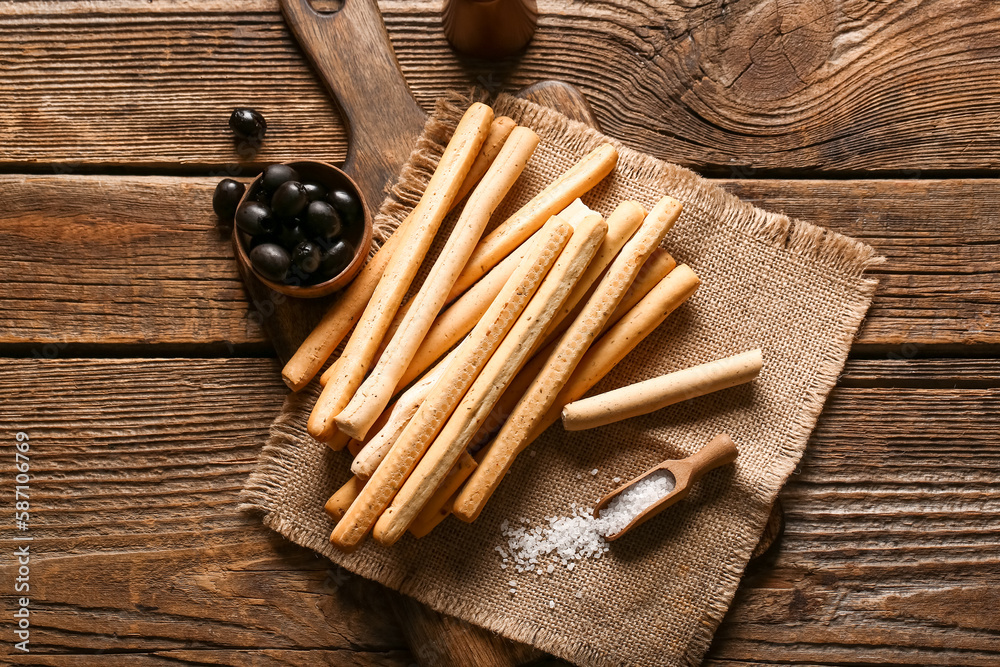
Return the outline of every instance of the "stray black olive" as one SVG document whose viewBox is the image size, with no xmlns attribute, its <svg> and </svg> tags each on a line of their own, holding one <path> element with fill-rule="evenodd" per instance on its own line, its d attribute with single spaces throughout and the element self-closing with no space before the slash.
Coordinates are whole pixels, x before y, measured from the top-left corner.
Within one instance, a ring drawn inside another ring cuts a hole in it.
<svg viewBox="0 0 1000 667">
<path fill-rule="evenodd" d="M 259 202 L 253 201 L 244 201 L 237 211 L 235 217 L 235 223 L 241 230 L 253 236 L 273 229 L 273 221 L 271 217 L 271 210 L 265 205 Z"/>
<path fill-rule="evenodd" d="M 299 180 L 298 173 L 292 168 L 282 164 L 274 164 L 269 166 L 264 170 L 261 182 L 261 186 L 265 192 L 272 193 L 276 191 L 279 186 L 288 181 Z"/>
<path fill-rule="evenodd" d="M 315 201 L 310 203 L 307 210 L 305 227 L 307 231 L 316 236 L 329 239 L 341 234 L 341 219 L 335 208 L 325 201 Z"/>
<path fill-rule="evenodd" d="M 289 218 L 296 216 L 305 208 L 308 202 L 305 190 L 299 181 L 287 181 L 279 186 L 272 197 L 271 206 L 274 213 L 282 217 Z"/>
<path fill-rule="evenodd" d="M 285 225 L 276 233 L 281 245 L 290 251 L 302 242 L 307 240 L 307 236 L 300 225 Z"/>
<path fill-rule="evenodd" d="M 352 227 L 360 223 L 363 217 L 363 213 L 360 200 L 351 192 L 341 189 L 333 189 L 327 197 L 328 202 L 332 204 L 339 214 L 342 222 L 345 226 Z"/>
<path fill-rule="evenodd" d="M 290 257 L 287 251 L 279 245 L 271 243 L 265 243 L 251 249 L 250 258 L 253 268 L 266 278 L 276 282 L 282 282 L 287 275 L 290 265 Z"/>
<path fill-rule="evenodd" d="M 319 267 L 321 254 L 318 246 L 310 241 L 303 241 L 295 247 L 292 252 L 291 257 L 293 264 L 306 274 L 310 274 L 315 271 Z"/>
<path fill-rule="evenodd" d="M 308 199 L 310 202 L 323 199 L 328 195 L 328 187 L 314 181 L 307 181 L 303 183 Z"/>
<path fill-rule="evenodd" d="M 354 257 L 354 250 L 352 246 L 342 239 L 335 241 L 322 255 L 320 263 L 319 273 L 324 280 L 330 279 L 341 273 L 351 262 Z"/>
<path fill-rule="evenodd" d="M 247 108 L 237 108 L 232 112 L 229 122 L 229 126 L 233 133 L 239 138 L 251 140 L 258 142 L 262 141 L 266 133 L 267 125 L 265 119 L 260 113 L 253 109 Z"/>
<path fill-rule="evenodd" d="M 245 191 L 245 185 L 227 177 L 219 182 L 213 194 L 213 209 L 219 219 L 219 222 L 228 225 L 232 225 L 237 206 Z"/>
</svg>

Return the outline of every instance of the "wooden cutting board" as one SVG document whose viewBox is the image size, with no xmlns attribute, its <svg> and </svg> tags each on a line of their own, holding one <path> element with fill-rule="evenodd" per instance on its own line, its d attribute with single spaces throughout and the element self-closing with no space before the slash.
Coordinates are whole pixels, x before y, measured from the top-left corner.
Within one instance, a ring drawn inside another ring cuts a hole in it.
<svg viewBox="0 0 1000 667">
<path fill-rule="evenodd" d="M 281 0 L 282 10 L 289 27 L 338 106 L 349 131 L 348 155 L 342 167 L 359 185 L 372 215 L 376 212 L 422 130 L 427 115 L 416 102 L 402 74 L 375 0 L 346 0 L 336 13 L 317 13 L 306 0 Z M 522 664 L 543 655 L 538 650 L 504 639 L 480 628 L 447 617 L 370 581 L 359 584 L 370 589 L 370 595 L 386 597 L 415 656 L 421 665 L 473 665 L 500 667 Z M 273 292 L 240 266 L 241 278 L 281 362 L 287 361 L 337 295 L 319 299 L 296 299 Z M 558 110 L 571 118 L 598 127 L 588 103 L 577 89 L 560 81 L 544 81 L 521 90 L 518 96 Z"/>
</svg>

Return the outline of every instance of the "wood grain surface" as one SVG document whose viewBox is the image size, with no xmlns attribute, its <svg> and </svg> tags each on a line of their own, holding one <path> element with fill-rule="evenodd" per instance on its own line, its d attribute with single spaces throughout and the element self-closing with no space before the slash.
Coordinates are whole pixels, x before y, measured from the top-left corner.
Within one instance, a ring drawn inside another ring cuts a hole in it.
<svg viewBox="0 0 1000 667">
<path fill-rule="evenodd" d="M 52 357 L 54 344 L 82 347 L 105 345 L 164 344 L 188 354 L 231 354 L 235 348 L 265 355 L 268 348 L 261 327 L 264 318 L 273 316 L 274 304 L 265 299 L 249 303 L 239 283 L 228 237 L 216 230 L 210 202 L 215 179 L 170 177 L 0 175 L 6 213 L 0 220 L 0 243 L 11 251 L 0 255 L 0 269 L 8 280 L 0 284 L 0 345 L 13 346 L 25 355 Z M 969 348 L 977 344 L 1000 345 L 1000 265 L 995 261 L 1000 244 L 1000 181 L 989 179 L 910 180 L 719 180 L 720 185 L 763 208 L 783 212 L 865 240 L 888 258 L 886 264 L 874 271 L 882 281 L 857 343 L 913 357 L 931 345 Z"/>
<path fill-rule="evenodd" d="M 30 433 L 32 450 L 32 654 L 15 654 L 8 634 L 0 644 L 0 663 L 48 665 L 300 664 L 447 667 L 470 652 L 511 665 L 539 655 L 451 619 L 415 623 L 403 599 L 285 541 L 237 508 L 238 494 L 286 392 L 261 325 L 275 311 L 268 299 L 248 300 L 237 275 L 228 238 L 216 230 L 209 203 L 213 186 L 223 175 L 248 180 L 266 163 L 296 159 L 344 160 L 348 143 L 341 116 L 283 21 L 277 0 L 44 0 L 26 0 L 0 8 L 0 426 L 7 444 L 18 429 Z M 886 256 L 875 301 L 800 466 L 780 496 L 787 522 L 781 540 L 749 569 L 708 656 L 706 665 L 997 665 L 1000 657 L 996 583 L 1000 574 L 1000 359 L 1000 121 L 1000 4 L 986 0 L 866 0 L 540 1 L 538 31 L 524 54 L 495 63 L 456 55 L 443 37 L 439 0 L 379 1 L 404 76 L 424 110 L 447 88 L 512 92 L 543 79 L 560 78 L 583 90 L 590 104 L 574 111 L 632 146 L 693 168 L 744 199 L 865 240 Z M 225 124 L 234 106 L 254 106 L 268 117 L 268 137 L 259 151 L 234 142 Z M 14 577 L 10 558 L 2 558 L 0 582 Z M 11 480 L 13 456 L 3 457 L 0 478 Z M 3 530 L 0 549 L 12 553 L 11 530 Z M 12 588 L 4 584 L 0 599 L 12 610 Z M 338 0 L 314 0 L 329 10 Z"/>
<path fill-rule="evenodd" d="M 429 640 L 418 657 L 407 651 L 383 596 L 372 593 L 371 585 L 271 533 L 253 516 L 236 511 L 238 492 L 285 392 L 273 359 L 9 360 L 0 374 L 0 433 L 27 432 L 31 438 L 33 640 L 38 649 L 28 657 L 13 655 L 10 642 L 0 642 L 0 655 L 14 664 L 161 664 L 191 661 L 201 664 L 254 664 L 440 665 L 448 649 Z M 781 495 L 787 520 L 782 542 L 748 573 L 711 649 L 709 664 L 871 664 L 875 662 L 914 665 L 994 665 L 1000 646 L 994 613 L 1000 556 L 997 420 L 1000 415 L 1000 361 L 853 360 L 827 405 L 802 463 Z M 12 456 L 0 463 L 3 478 L 12 476 Z M 0 575 L 8 581 L 14 566 L 3 560 Z M 0 541 L 6 554 L 14 547 L 7 532 Z M 3 590 L 5 608 L 11 607 L 11 591 Z"/>
<path fill-rule="evenodd" d="M 418 101 L 426 107 L 444 90 L 477 84 L 492 90 L 513 90 L 549 78 L 565 80 L 584 91 L 605 131 L 653 154 L 726 177 L 758 173 L 872 171 L 900 174 L 923 170 L 996 170 L 1000 164 L 1000 31 L 995 30 L 1000 4 L 987 0 L 868 2 L 864 0 L 750 0 L 671 3 L 554 0 L 539 3 L 538 31 L 524 53 L 496 64 L 455 55 L 443 36 L 439 0 L 379 2 L 403 72 Z M 254 105 L 270 120 L 263 149 L 244 158 L 257 164 L 290 159 L 342 160 L 346 153 L 345 131 L 339 116 L 282 21 L 276 0 L 217 0 L 152 3 L 141 0 L 109 0 L 105 2 L 25 2 L 6 7 L 0 22 L 0 55 L 5 71 L 5 123 L 0 126 L 0 162 L 19 169 L 104 169 L 122 166 L 173 172 L 241 170 L 225 122 L 233 106 Z"/>
</svg>

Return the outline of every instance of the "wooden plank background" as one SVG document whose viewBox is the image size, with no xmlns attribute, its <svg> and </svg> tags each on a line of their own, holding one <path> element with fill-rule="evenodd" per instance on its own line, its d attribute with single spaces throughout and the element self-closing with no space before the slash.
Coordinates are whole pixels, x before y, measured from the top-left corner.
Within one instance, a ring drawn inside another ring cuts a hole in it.
<svg viewBox="0 0 1000 667">
<path fill-rule="evenodd" d="M 0 431 L 6 445 L 18 429 L 32 435 L 32 655 L 15 655 L 9 633 L 0 642 L 0 661 L 45 665 L 249 664 L 452 665 L 445 644 L 409 646 L 381 591 L 276 536 L 236 509 L 237 495 L 285 393 L 253 305 L 240 287 L 228 241 L 216 232 L 210 210 L 211 187 L 224 174 L 251 177 L 262 164 L 289 159 L 341 159 L 346 148 L 345 128 L 269 0 L 147 2 L 143 0 L 33 0 L 0 7 Z M 438 2 L 379 2 L 405 75 L 423 105 L 448 88 L 511 90 L 547 77 L 568 80 L 587 94 L 605 131 L 638 148 L 694 168 L 744 199 L 866 240 L 887 257 L 875 302 L 799 469 L 781 495 L 787 523 L 781 544 L 748 572 L 708 656 L 712 665 L 996 665 L 1000 660 L 997 581 L 1000 576 L 1000 325 L 1000 179 L 1000 5 L 989 0 L 870 2 L 859 0 L 712 0 L 700 3 L 540 1 L 539 31 L 524 55 L 496 64 L 455 56 L 442 37 Z M 259 154 L 238 156 L 225 124 L 233 105 L 260 108 L 269 120 L 268 138 Z M 12 581 L 10 531 L 3 531 L 0 581 Z M 11 480 L 13 449 L 5 445 L 0 477 Z M 9 483 L 0 490 L 5 509 L 12 501 Z M 11 585 L 0 594 L 12 609 Z"/>
</svg>

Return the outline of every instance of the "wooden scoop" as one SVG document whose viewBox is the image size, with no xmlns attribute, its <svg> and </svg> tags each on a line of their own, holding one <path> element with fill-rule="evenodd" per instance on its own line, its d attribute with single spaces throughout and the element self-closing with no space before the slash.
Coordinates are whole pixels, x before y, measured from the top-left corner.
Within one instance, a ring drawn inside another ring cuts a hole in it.
<svg viewBox="0 0 1000 667">
<path fill-rule="evenodd" d="M 708 471 L 732 462 L 737 458 L 738 452 L 735 444 L 727 434 L 719 434 L 695 454 L 683 459 L 665 461 L 627 482 L 602 498 L 594 509 L 594 518 L 600 518 L 600 513 L 615 497 L 645 478 L 659 471 L 665 471 L 672 475 L 674 480 L 674 489 L 635 516 L 630 523 L 617 533 L 605 536 L 606 541 L 613 541 L 687 496 L 692 486 Z"/>
</svg>

